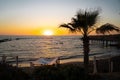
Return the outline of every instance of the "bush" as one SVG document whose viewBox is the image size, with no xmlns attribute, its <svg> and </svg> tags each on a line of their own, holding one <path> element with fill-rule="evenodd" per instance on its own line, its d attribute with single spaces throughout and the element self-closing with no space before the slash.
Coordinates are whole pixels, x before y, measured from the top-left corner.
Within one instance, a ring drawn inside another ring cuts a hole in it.
<svg viewBox="0 0 120 80">
<path fill-rule="evenodd" d="M 0 80 L 28 80 L 29 78 L 29 76 L 20 69 L 16 67 L 11 66 L 7 64 L 0 64 Z"/>
<path fill-rule="evenodd" d="M 86 75 L 85 74 L 84 69 L 79 66 L 75 65 L 62 65 L 57 67 L 53 66 L 43 66 L 36 68 L 34 72 L 33 73 L 35 80 L 85 80 Z"/>
</svg>

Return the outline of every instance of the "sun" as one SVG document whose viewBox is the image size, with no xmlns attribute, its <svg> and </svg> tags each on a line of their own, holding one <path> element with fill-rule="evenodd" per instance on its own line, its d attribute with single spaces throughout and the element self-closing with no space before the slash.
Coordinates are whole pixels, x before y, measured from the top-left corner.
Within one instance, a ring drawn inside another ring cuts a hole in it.
<svg viewBox="0 0 120 80">
<path fill-rule="evenodd" d="M 49 35 L 47 36 L 52 35 L 53 35 L 53 31 L 49 30 L 45 30 L 43 33 L 43 35 Z"/>
</svg>

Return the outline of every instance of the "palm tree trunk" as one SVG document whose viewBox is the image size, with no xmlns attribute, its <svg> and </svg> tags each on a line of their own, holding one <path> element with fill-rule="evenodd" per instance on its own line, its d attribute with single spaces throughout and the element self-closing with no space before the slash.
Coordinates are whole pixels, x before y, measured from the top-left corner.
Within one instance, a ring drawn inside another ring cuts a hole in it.
<svg viewBox="0 0 120 80">
<path fill-rule="evenodd" d="M 86 35 L 84 35 L 83 38 L 83 45 L 84 57 L 84 64 L 85 72 L 88 73 L 89 71 L 88 67 L 89 69 L 89 37 Z"/>
</svg>

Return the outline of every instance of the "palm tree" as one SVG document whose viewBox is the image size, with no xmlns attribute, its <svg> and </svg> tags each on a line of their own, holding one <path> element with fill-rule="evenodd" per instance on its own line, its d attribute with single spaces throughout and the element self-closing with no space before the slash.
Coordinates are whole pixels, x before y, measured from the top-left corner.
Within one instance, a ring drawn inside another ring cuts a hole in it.
<svg viewBox="0 0 120 80">
<path fill-rule="evenodd" d="M 89 10 L 91 11 L 84 10 L 80 10 L 78 11 L 76 16 L 72 18 L 71 22 L 66 24 L 65 23 L 60 25 L 60 27 L 66 28 L 71 32 L 78 32 L 82 33 L 83 37 L 82 36 L 83 44 L 84 58 L 84 65 L 86 73 L 88 73 L 88 69 L 89 59 L 89 37 L 88 36 L 90 33 L 91 32 L 95 29 L 95 26 L 94 26 L 96 23 L 98 19 L 99 12 L 98 8 L 97 10 L 92 10 L 94 11 Z"/>
<path fill-rule="evenodd" d="M 104 35 L 106 34 L 104 33 L 109 33 L 113 31 L 119 32 L 120 30 L 120 28 L 112 24 L 108 23 L 105 24 L 96 29 L 96 33 L 99 33 L 97 34 L 102 33 Z"/>
</svg>

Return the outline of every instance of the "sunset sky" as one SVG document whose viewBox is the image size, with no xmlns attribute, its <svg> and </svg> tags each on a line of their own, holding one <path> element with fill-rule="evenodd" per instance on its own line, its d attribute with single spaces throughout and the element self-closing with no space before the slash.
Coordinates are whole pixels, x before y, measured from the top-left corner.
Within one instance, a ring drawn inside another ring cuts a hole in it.
<svg viewBox="0 0 120 80">
<path fill-rule="evenodd" d="M 66 35 L 70 33 L 65 29 L 61 28 L 58 28 L 60 24 L 70 22 L 72 17 L 74 17 L 79 9 L 99 8 L 103 9 L 102 10 L 100 14 L 100 19 L 98 24 L 101 25 L 101 24 L 110 23 L 120 27 L 120 0 L 0 0 L 0 35 L 45 35 L 48 33 L 50 33 L 52 35 Z M 47 32 L 48 31 L 50 32 Z"/>
</svg>

